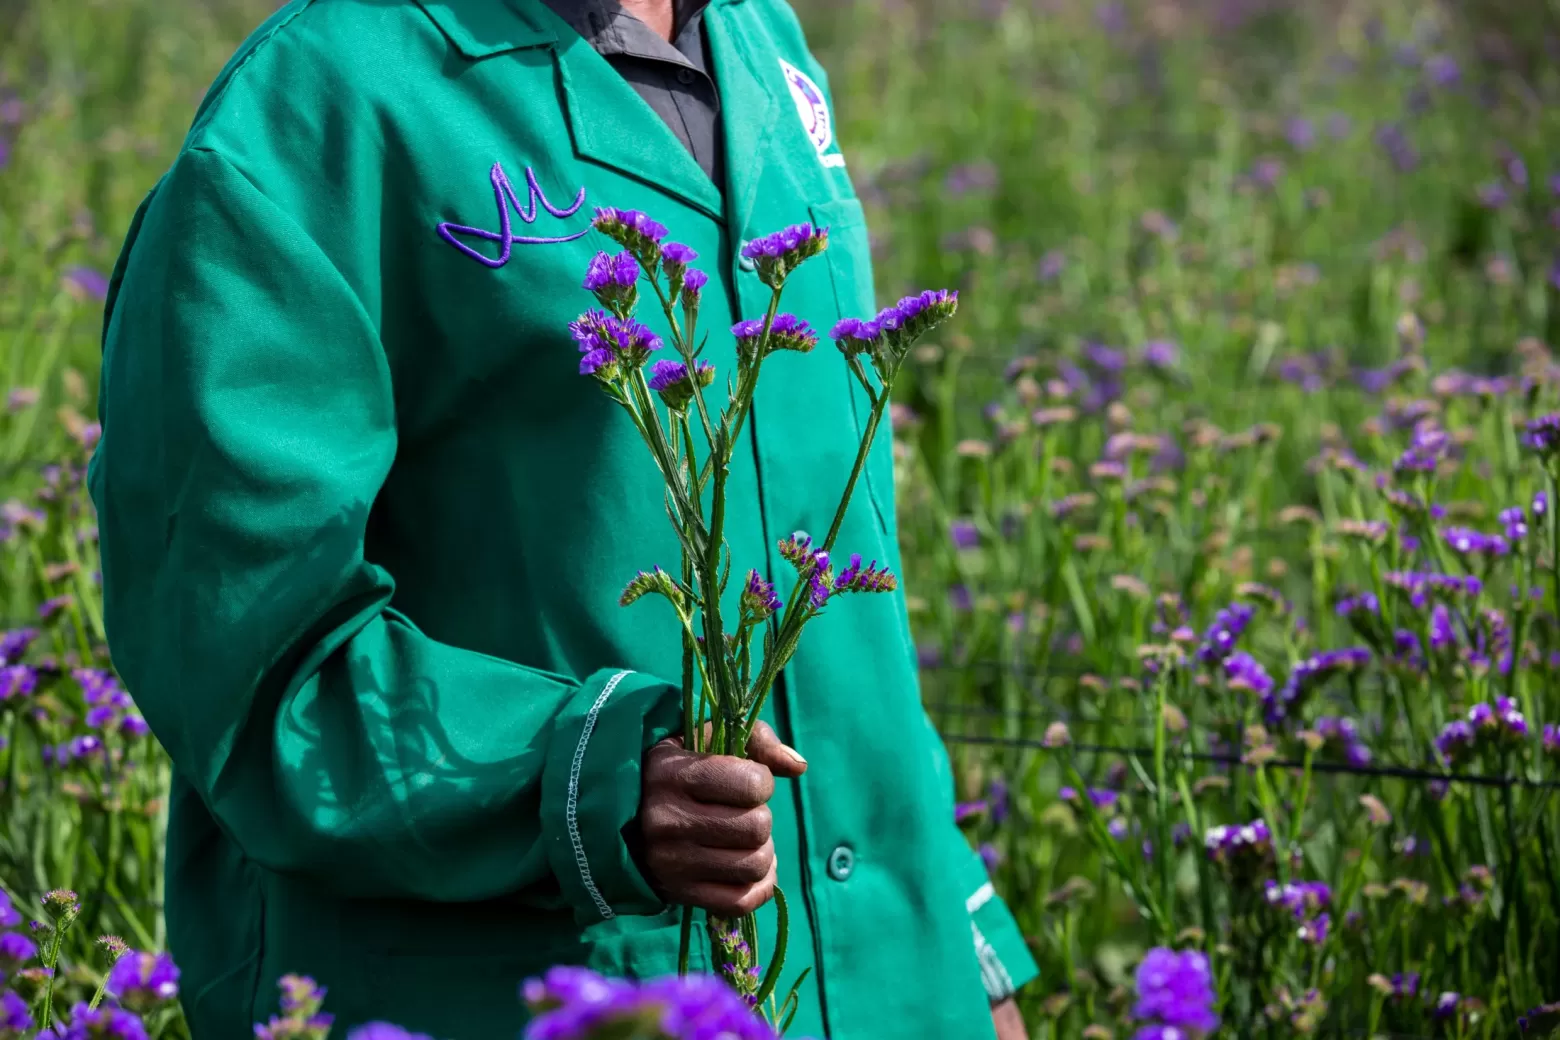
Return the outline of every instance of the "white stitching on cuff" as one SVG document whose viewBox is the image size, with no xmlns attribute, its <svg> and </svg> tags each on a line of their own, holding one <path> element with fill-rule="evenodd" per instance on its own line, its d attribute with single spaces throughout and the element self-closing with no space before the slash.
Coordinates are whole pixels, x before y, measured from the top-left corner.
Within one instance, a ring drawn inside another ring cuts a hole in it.
<svg viewBox="0 0 1560 1040">
<path fill-rule="evenodd" d="M 587 891 L 604 920 L 616 915 L 600 892 L 592 877 L 579 831 L 577 816 L 579 779 L 584 757 L 600 711 L 621 680 L 633 672 L 625 669 L 613 676 L 607 683 L 587 714 L 571 766 L 567 791 L 566 823 L 579 873 Z"/>
<path fill-rule="evenodd" d="M 990 1001 L 996 1003 L 1013 996 L 1016 990 L 1010 975 L 992 946 L 972 919 L 971 924 L 977 957 L 981 970 L 983 983 Z"/>
<path fill-rule="evenodd" d="M 988 881 L 967 898 L 966 909 L 968 913 L 973 914 L 991 900 L 995 895 L 994 885 Z"/>
</svg>

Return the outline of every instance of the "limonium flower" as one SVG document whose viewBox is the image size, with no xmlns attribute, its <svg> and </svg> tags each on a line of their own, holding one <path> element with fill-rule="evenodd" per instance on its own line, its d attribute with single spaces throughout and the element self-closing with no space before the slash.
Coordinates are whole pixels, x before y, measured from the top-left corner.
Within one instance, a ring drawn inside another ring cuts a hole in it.
<svg viewBox="0 0 1560 1040">
<path fill-rule="evenodd" d="M 882 328 L 873 321 L 854 318 L 845 318 L 836 323 L 830 331 L 830 336 L 835 342 L 839 350 L 847 357 L 874 352 L 878 346 L 882 335 Z"/>
<path fill-rule="evenodd" d="M 7 631 L 0 635 L 0 662 L 11 664 L 17 662 L 39 635 L 39 630 L 32 628 L 21 628 Z"/>
<path fill-rule="evenodd" d="M 630 252 L 650 271 L 655 270 L 661 254 L 660 243 L 667 233 L 667 228 L 640 211 L 619 209 L 610 207 L 597 207 L 592 223 L 595 228 Z"/>
<path fill-rule="evenodd" d="M 36 687 L 38 677 L 36 669 L 24 664 L 18 664 L 0 668 L 0 702 L 30 695 Z"/>
<path fill-rule="evenodd" d="M 834 592 L 885 592 L 894 591 L 898 587 L 896 577 L 885 568 L 879 568 L 875 559 L 866 568 L 862 568 L 860 554 L 852 554 L 847 566 L 835 580 L 832 587 Z"/>
<path fill-rule="evenodd" d="M 1384 574 L 1384 581 L 1387 586 L 1404 595 L 1416 609 L 1423 609 L 1433 600 L 1453 601 L 1463 598 L 1473 599 L 1483 590 L 1483 583 L 1476 575 L 1460 576 L 1432 573 L 1394 571 Z"/>
<path fill-rule="evenodd" d="M 722 980 L 708 975 L 671 976 L 640 983 L 604 977 L 581 967 L 560 966 L 550 969 L 543 978 L 526 980 L 521 993 L 535 1015 L 524 1031 L 524 1040 L 586 1040 L 605 1028 L 630 1036 L 636 1023 L 646 1032 L 657 1030 L 664 1037 L 688 1040 L 719 1037 L 723 1040 L 774 1040 L 774 1031 L 752 1012 L 744 999 Z"/>
<path fill-rule="evenodd" d="M 1552 723 L 1544 725 L 1542 732 L 1542 747 L 1545 754 L 1553 758 L 1560 758 L 1560 728 Z"/>
<path fill-rule="evenodd" d="M 669 409 L 678 412 L 686 411 L 694 396 L 694 381 L 690 379 L 687 366 L 685 362 L 662 359 L 653 363 L 650 368 L 649 388 L 658 393 Z M 707 387 L 713 384 L 715 377 L 714 366 L 699 359 L 694 366 L 699 387 Z"/>
<path fill-rule="evenodd" d="M 1255 616 L 1255 609 L 1247 603 L 1233 603 L 1218 612 L 1205 634 L 1197 653 L 1197 658 L 1205 663 L 1222 663 L 1234 650 L 1237 641 Z"/>
<path fill-rule="evenodd" d="M 1371 752 L 1360 737 L 1357 724 L 1350 718 L 1324 716 L 1317 718 L 1311 729 L 1324 739 L 1324 748 L 1336 752 L 1351 765 L 1362 768 L 1372 761 Z"/>
<path fill-rule="evenodd" d="M 790 272 L 806 260 L 827 250 L 829 231 L 827 227 L 818 228 L 809 223 L 788 226 L 781 230 L 750 241 L 741 250 L 742 257 L 754 262 L 760 282 L 773 289 L 780 288 Z"/>
<path fill-rule="evenodd" d="M 1160 947 L 1149 950 L 1135 972 L 1136 1001 L 1133 1008 L 1134 1017 L 1160 1027 L 1172 1027 L 1189 1040 L 1194 1040 L 1218 1028 L 1219 1020 L 1212 1010 L 1216 1000 L 1211 971 L 1206 955 L 1196 949 L 1182 952 Z M 1175 1034 L 1163 1031 L 1157 1035 L 1167 1038 Z"/>
<path fill-rule="evenodd" d="M 31 1030 L 34 1024 L 27 1002 L 18 994 L 8 989 L 0 994 L 0 1037 L 4 1037 L 8 1040 L 22 1036 Z"/>
<path fill-rule="evenodd" d="M 639 273 L 639 263 L 631 253 L 626 250 L 615 255 L 599 251 L 589 263 L 582 287 L 594 294 L 601 305 L 619 317 L 626 317 L 633 309 L 637 301 L 636 283 Z"/>
<path fill-rule="evenodd" d="M 0 929 L 11 928 L 21 924 L 23 919 L 21 914 L 17 911 L 8 894 L 0 889 Z"/>
<path fill-rule="evenodd" d="M 38 954 L 38 948 L 31 938 L 18 932 L 7 932 L 0 935 L 0 972 L 8 973 L 36 958 Z"/>
<path fill-rule="evenodd" d="M 70 1009 L 68 1025 L 61 1023 L 40 1033 L 37 1040 L 148 1040 L 148 1034 L 144 1025 L 137 1015 L 126 1009 L 106 1006 L 92 1009 L 85 1002 L 78 1002 Z"/>
<path fill-rule="evenodd" d="M 168 954 L 133 951 L 120 956 L 112 966 L 105 984 L 105 992 L 117 999 L 121 1005 L 142 1014 L 178 997 L 178 982 L 180 971 Z"/>
<path fill-rule="evenodd" d="M 674 242 L 664 243 L 661 249 L 662 270 L 666 273 L 672 287 L 671 292 L 674 299 L 686 280 L 687 266 L 697 258 L 697 252 L 685 244 Z"/>
<path fill-rule="evenodd" d="M 1275 682 L 1269 675 L 1261 663 L 1250 655 L 1241 650 L 1230 655 L 1223 663 L 1226 682 L 1229 689 L 1262 696 L 1270 695 Z"/>
<path fill-rule="evenodd" d="M 773 584 L 764 580 L 755 568 L 750 572 L 743 590 L 741 603 L 742 609 L 751 615 L 755 620 L 762 620 L 778 612 L 783 607 Z"/>
<path fill-rule="evenodd" d="M 1300 662 L 1293 668 L 1284 687 L 1275 694 L 1264 699 L 1264 718 L 1268 725 L 1277 725 L 1293 717 L 1295 710 L 1310 692 L 1326 683 L 1333 676 L 1357 670 L 1366 666 L 1371 658 L 1371 651 L 1364 647 L 1353 647 L 1323 652 Z"/>
<path fill-rule="evenodd" d="M 1271 831 L 1264 820 L 1260 819 L 1238 826 L 1216 826 L 1205 832 L 1204 845 L 1209 858 L 1235 876 L 1242 877 L 1262 876 L 1270 869 L 1274 861 L 1274 853 Z"/>
<path fill-rule="evenodd" d="M 1399 473 L 1434 472 L 1441 460 L 1449 453 L 1451 439 L 1445 431 L 1431 425 L 1422 425 L 1414 434 L 1409 446 L 1394 464 L 1394 470 Z"/>
<path fill-rule="evenodd" d="M 684 600 L 683 593 L 671 576 L 657 565 L 650 572 L 640 571 L 628 583 L 619 599 L 619 606 L 629 606 L 647 594 L 655 593 L 665 596 L 680 609 Z"/>
<path fill-rule="evenodd" d="M 791 350 L 803 353 L 809 352 L 817 345 L 817 336 L 806 321 L 788 312 L 774 316 L 765 350 L 765 356 L 777 350 Z M 756 357 L 764 325 L 763 319 L 752 319 L 739 322 L 731 327 L 731 334 L 735 337 L 738 355 L 749 361 Z"/>
<path fill-rule="evenodd" d="M 1442 537 L 1453 551 L 1465 557 L 1475 557 L 1492 558 L 1506 555 L 1509 551 L 1510 547 L 1506 538 L 1500 535 L 1488 534 L 1464 527 L 1450 527 L 1442 530 Z"/>
<path fill-rule="evenodd" d="M 356 1028 L 348 1033 L 347 1040 L 433 1040 L 425 1034 L 414 1034 L 392 1024 L 381 1022 L 371 1022 Z"/>
<path fill-rule="evenodd" d="M 648 360 L 651 353 L 662 348 L 662 340 L 640 322 L 590 311 L 569 325 L 581 353 L 580 375 L 592 375 L 606 383 L 616 379 L 624 369 L 638 368 Z"/>
<path fill-rule="evenodd" d="M 1550 413 L 1533 419 L 1527 423 L 1522 439 L 1525 446 L 1536 453 L 1546 457 L 1560 453 L 1560 413 Z"/>
</svg>

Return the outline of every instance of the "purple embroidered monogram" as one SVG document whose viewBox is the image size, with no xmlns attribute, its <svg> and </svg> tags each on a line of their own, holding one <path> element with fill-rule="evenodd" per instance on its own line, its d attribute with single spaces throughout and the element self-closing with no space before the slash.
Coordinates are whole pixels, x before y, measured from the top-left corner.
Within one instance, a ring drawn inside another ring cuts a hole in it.
<svg viewBox="0 0 1560 1040">
<path fill-rule="evenodd" d="M 500 163 L 495 162 L 490 173 L 500 226 L 497 232 L 447 222 L 439 223 L 437 230 L 440 237 L 465 255 L 492 269 L 501 268 L 509 261 L 513 244 L 545 244 L 566 242 L 583 237 L 589 230 L 588 226 L 577 233 L 560 236 L 526 236 L 513 234 L 511 207 L 525 224 L 533 224 L 539 215 L 539 209 L 557 218 L 569 217 L 578 211 L 585 201 L 586 191 L 582 185 L 571 206 L 563 210 L 550 203 L 538 183 L 531 167 L 526 168 L 525 175 L 528 197 L 526 204 L 522 204 Z M 469 236 L 500 244 L 500 254 L 495 258 L 490 258 L 459 239 L 456 235 Z"/>
</svg>

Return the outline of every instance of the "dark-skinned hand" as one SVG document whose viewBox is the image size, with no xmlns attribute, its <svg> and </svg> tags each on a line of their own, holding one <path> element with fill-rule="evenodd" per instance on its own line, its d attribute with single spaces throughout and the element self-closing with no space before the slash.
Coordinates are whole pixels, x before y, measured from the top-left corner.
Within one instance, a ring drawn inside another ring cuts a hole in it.
<svg viewBox="0 0 1560 1040">
<path fill-rule="evenodd" d="M 771 837 L 772 819 L 767 803 L 774 792 L 774 777 L 795 778 L 804 774 L 808 763 L 796 752 L 782 743 L 769 724 L 757 723 L 747 746 L 749 759 L 687 751 L 680 736 L 661 741 L 646 753 L 643 765 L 640 827 L 644 843 L 644 858 L 653 886 L 666 902 L 696 906 L 720 917 L 736 917 L 754 911 L 772 898 L 776 879 L 776 859 Z"/>
</svg>

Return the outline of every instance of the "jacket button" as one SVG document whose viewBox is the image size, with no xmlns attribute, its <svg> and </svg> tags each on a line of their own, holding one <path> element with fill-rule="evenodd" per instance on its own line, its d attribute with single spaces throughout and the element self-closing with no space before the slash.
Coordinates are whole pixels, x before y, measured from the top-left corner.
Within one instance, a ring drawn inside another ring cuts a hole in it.
<svg viewBox="0 0 1560 1040">
<path fill-rule="evenodd" d="M 827 863 L 827 870 L 831 878 L 837 881 L 844 881 L 852 874 L 854 867 L 854 854 L 851 848 L 844 845 L 839 845 L 830 853 Z"/>
<path fill-rule="evenodd" d="M 739 257 L 738 264 L 743 271 L 750 272 L 756 270 L 756 264 L 752 259 L 741 255 L 741 251 L 749 244 L 749 240 L 743 239 L 738 246 L 738 253 Z"/>
</svg>

